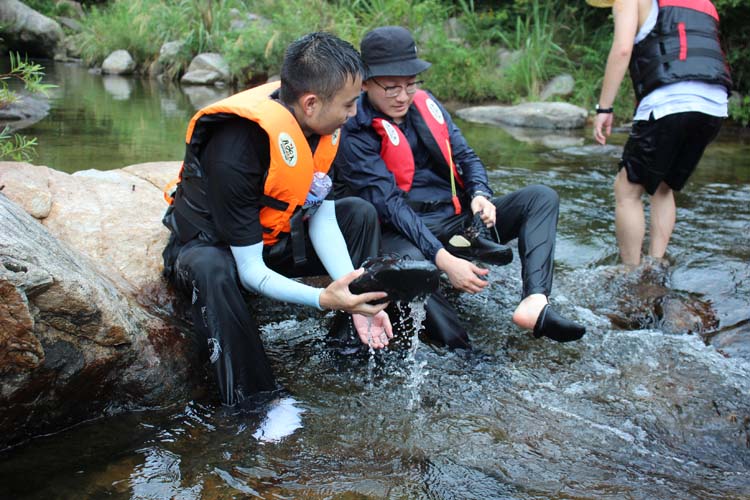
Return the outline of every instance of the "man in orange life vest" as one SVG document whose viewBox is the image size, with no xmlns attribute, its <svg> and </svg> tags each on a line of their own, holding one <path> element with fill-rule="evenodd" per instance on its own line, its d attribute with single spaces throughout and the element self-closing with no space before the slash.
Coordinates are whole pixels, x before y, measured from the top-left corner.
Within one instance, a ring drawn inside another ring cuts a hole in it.
<svg viewBox="0 0 750 500">
<path fill-rule="evenodd" d="M 356 197 L 333 201 L 328 173 L 339 146 L 339 128 L 354 114 L 362 80 L 362 61 L 353 46 L 327 33 L 311 33 L 292 43 L 287 49 L 281 71 L 281 80 L 239 93 L 200 110 L 188 125 L 186 154 L 174 198 L 163 220 L 172 233 L 164 252 L 165 274 L 191 301 L 192 321 L 199 336 L 208 343 L 210 357 L 224 404 L 231 405 L 256 392 L 275 390 L 276 384 L 255 323 L 240 292 L 242 287 L 279 300 L 351 313 L 360 340 L 376 349 L 386 346 L 393 333 L 383 305 L 368 304 L 386 296 L 383 291 L 352 295 L 347 285 L 364 271 L 353 268 L 378 253 L 380 231 L 376 213 L 370 204 Z M 322 274 L 327 272 L 335 280 L 322 290 L 288 278 Z"/>
<path fill-rule="evenodd" d="M 486 287 L 488 271 L 457 255 L 467 255 L 451 243 L 453 236 L 464 233 L 474 220 L 479 218 L 495 241 L 482 243 L 483 248 L 494 244 L 496 254 L 503 254 L 503 244 L 517 237 L 522 270 L 523 296 L 513 314 L 514 323 L 533 332 L 536 337 L 545 336 L 561 341 L 577 340 L 586 332 L 583 327 L 563 317 L 547 304 L 552 285 L 553 261 L 559 201 L 556 193 L 545 185 L 529 186 L 512 193 L 494 197 L 483 165 L 441 104 L 430 94 L 419 89 L 418 75 L 431 65 L 417 57 L 415 42 L 408 30 L 393 25 L 374 29 L 365 35 L 360 46 L 367 73 L 356 116 L 346 124 L 340 152 L 336 161 L 337 181 L 354 194 L 371 202 L 377 210 L 383 229 L 383 252 L 430 260 L 447 275 L 454 288 L 469 293 L 478 293 Z M 451 347 L 468 346 L 468 337 L 453 307 L 437 292 L 427 300 L 425 327 L 428 338 Z"/>
<path fill-rule="evenodd" d="M 613 41 L 608 58 L 594 122 L 594 139 L 603 145 L 611 132 L 615 99 L 625 72 L 629 70 L 638 103 L 631 132 L 623 152 L 614 184 L 615 200 L 615 230 L 622 262 L 630 267 L 640 264 L 646 225 L 642 199 L 644 192 L 649 194 L 651 203 L 649 257 L 660 261 L 664 256 L 676 222 L 676 207 L 673 191 L 680 191 L 698 164 L 706 147 L 718 134 L 723 118 L 727 116 L 728 95 L 733 84 L 719 39 L 719 15 L 710 0 L 586 0 L 591 6 L 612 8 L 615 24 Z"/>
</svg>

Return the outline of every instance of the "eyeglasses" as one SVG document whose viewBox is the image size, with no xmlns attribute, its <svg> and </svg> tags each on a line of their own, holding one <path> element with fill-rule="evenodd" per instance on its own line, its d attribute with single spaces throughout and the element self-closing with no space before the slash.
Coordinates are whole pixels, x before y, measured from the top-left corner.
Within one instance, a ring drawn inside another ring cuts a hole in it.
<svg viewBox="0 0 750 500">
<path fill-rule="evenodd" d="M 411 95 L 415 94 L 418 89 L 420 85 L 424 83 L 423 80 L 414 81 L 409 83 L 404 86 L 400 85 L 396 86 L 385 86 L 378 82 L 375 78 L 371 78 L 371 80 L 385 91 L 385 97 L 390 98 L 394 98 L 400 95 L 403 89 L 407 93 L 405 94 Z"/>
</svg>

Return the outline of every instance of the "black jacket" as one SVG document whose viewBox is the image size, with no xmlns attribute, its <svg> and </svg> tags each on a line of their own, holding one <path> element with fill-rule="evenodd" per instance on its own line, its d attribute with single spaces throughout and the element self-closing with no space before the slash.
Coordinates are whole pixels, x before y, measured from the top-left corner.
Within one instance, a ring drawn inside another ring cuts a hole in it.
<svg viewBox="0 0 750 500">
<path fill-rule="evenodd" d="M 434 261 L 435 255 L 443 245 L 421 220 L 419 214 L 411 207 L 420 202 L 446 202 L 434 209 L 445 214 L 446 219 L 455 215 L 450 203 L 451 195 L 450 175 L 442 159 L 434 158 L 419 136 L 414 124 L 419 117 L 415 105 L 411 106 L 403 122 L 398 125 L 409 141 L 415 159 L 415 174 L 411 190 L 407 194 L 397 187 L 393 175 L 387 168 L 380 156 L 381 138 L 372 127 L 372 119 L 376 117 L 388 118 L 373 108 L 364 92 L 358 102 L 357 114 L 347 122 L 343 130 L 342 140 L 335 164 L 338 182 L 344 184 L 351 194 L 362 197 L 374 205 L 384 227 L 393 229 L 415 244 L 426 257 Z M 459 196 L 463 201 L 464 214 L 470 213 L 470 197 L 476 190 L 492 194 L 484 166 L 474 151 L 468 145 L 460 130 L 453 122 L 446 110 L 438 103 L 447 122 L 454 161 L 464 183 L 464 190 L 457 186 Z"/>
</svg>

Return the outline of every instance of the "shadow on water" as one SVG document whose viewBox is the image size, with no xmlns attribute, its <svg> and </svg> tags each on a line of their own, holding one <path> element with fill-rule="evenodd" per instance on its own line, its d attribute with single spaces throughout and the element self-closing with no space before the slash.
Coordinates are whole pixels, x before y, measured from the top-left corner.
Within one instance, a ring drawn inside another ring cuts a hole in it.
<svg viewBox="0 0 750 500">
<path fill-rule="evenodd" d="M 278 379 L 304 410 L 301 428 L 279 443 L 262 443 L 252 436 L 263 421 L 264 410 L 234 414 L 209 401 L 193 401 L 179 407 L 114 415 L 0 454 L 0 498 L 53 498 L 192 499 L 257 498 L 395 498 L 456 499 L 621 498 L 750 499 L 750 244 L 750 141 L 727 130 L 710 149 L 689 186 L 678 197 L 678 220 L 670 253 L 670 287 L 701 298 L 713 308 L 719 326 L 703 335 L 663 333 L 656 322 L 647 328 L 617 328 L 605 313 L 607 304 L 618 301 L 618 288 L 603 286 L 612 277 L 617 262 L 611 186 L 624 133 L 615 134 L 612 147 L 598 148 L 582 133 L 564 140 L 517 139 L 500 129 L 461 123 L 471 144 L 487 162 L 492 186 L 499 194 L 536 182 L 554 187 L 562 197 L 553 299 L 561 311 L 587 324 L 589 331 L 582 341 L 568 345 L 534 339 L 511 324 L 510 315 L 520 296 L 520 263 L 491 268 L 489 290 L 477 296 L 452 297 L 470 329 L 474 350 L 452 352 L 422 344 L 413 352 L 344 355 L 325 341 L 325 322 L 316 316 L 300 318 L 292 307 L 288 316 L 264 326 L 264 339 Z M 132 108 L 118 125 L 137 136 L 144 120 L 171 120 L 157 103 L 165 98 L 146 93 L 147 83 L 130 81 L 135 88 L 126 104 Z M 180 111 L 174 116 L 176 132 L 155 142 L 177 141 L 171 160 L 181 155 L 181 135 L 190 112 L 184 96 L 162 89 Z M 104 85 L 100 77 L 86 75 L 68 85 L 85 89 Z M 114 166 L 165 158 L 146 155 Z M 138 136 L 121 142 L 145 145 L 152 139 Z M 88 144 L 84 137 L 61 136 L 72 144 Z M 79 105 L 78 115 L 91 115 L 88 103 Z"/>
</svg>

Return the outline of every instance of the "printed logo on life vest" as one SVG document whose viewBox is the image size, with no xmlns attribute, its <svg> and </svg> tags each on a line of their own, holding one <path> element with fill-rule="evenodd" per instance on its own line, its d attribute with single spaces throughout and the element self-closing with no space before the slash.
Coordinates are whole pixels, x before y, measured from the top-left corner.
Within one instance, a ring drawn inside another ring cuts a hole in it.
<svg viewBox="0 0 750 500">
<path fill-rule="evenodd" d="M 383 128 L 388 136 L 389 139 L 393 146 L 398 146 L 400 142 L 399 136 L 392 124 L 384 120 L 380 123 L 382 123 Z"/>
<path fill-rule="evenodd" d="M 336 145 L 340 136 L 340 128 L 334 131 L 331 137 L 331 143 L 334 147 Z"/>
<path fill-rule="evenodd" d="M 278 142 L 281 154 L 285 162 L 288 166 L 293 167 L 296 165 L 298 156 L 296 146 L 292 138 L 289 134 L 283 132 L 279 134 Z"/>
<path fill-rule="evenodd" d="M 434 101 L 429 97 L 425 102 L 429 111 L 433 117 L 440 125 L 444 125 L 444 118 L 442 113 L 440 109 Z"/>
</svg>

